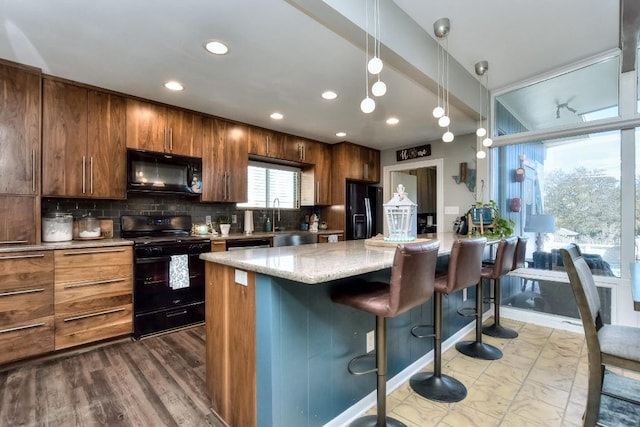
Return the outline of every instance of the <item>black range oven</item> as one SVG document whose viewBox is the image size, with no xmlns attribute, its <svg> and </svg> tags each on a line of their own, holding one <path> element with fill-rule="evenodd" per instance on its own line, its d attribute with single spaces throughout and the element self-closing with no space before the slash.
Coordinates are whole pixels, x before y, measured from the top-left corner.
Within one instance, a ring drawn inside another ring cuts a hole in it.
<svg viewBox="0 0 640 427">
<path fill-rule="evenodd" d="M 198 255 L 211 251 L 210 239 L 206 237 L 190 236 L 191 226 L 191 218 L 187 216 L 121 216 L 122 236 L 134 240 L 134 339 L 186 326 L 205 322 L 205 265 Z"/>
</svg>

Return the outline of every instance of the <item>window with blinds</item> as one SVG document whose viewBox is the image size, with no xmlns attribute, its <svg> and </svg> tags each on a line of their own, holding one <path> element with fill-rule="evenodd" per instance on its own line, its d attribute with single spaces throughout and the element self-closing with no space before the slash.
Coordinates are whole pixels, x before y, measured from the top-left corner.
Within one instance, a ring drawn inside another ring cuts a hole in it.
<svg viewBox="0 0 640 427">
<path fill-rule="evenodd" d="M 250 161 L 248 168 L 248 201 L 245 203 L 238 203 L 236 207 L 245 208 L 273 208 L 275 203 L 276 207 L 298 209 L 300 206 L 300 169 L 294 167 Z"/>
</svg>

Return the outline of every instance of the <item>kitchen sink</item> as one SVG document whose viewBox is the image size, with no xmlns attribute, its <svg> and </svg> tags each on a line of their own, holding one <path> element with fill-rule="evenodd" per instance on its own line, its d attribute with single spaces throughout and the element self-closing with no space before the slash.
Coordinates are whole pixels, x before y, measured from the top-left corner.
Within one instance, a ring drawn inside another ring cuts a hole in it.
<svg viewBox="0 0 640 427">
<path fill-rule="evenodd" d="M 283 234 L 275 234 L 273 237 L 273 247 L 291 246 L 295 246 L 314 243 L 317 243 L 317 235 L 310 233 L 287 233 Z"/>
</svg>

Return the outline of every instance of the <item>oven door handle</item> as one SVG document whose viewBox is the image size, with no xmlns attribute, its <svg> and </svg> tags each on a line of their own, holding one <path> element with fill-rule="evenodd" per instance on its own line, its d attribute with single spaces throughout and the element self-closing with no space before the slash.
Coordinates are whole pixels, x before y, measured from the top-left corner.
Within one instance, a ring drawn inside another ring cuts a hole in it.
<svg viewBox="0 0 640 427">
<path fill-rule="evenodd" d="M 135 262 L 137 264 L 142 264 L 160 262 L 168 262 L 172 261 L 170 256 L 165 256 L 163 257 L 153 257 L 137 258 Z"/>
</svg>

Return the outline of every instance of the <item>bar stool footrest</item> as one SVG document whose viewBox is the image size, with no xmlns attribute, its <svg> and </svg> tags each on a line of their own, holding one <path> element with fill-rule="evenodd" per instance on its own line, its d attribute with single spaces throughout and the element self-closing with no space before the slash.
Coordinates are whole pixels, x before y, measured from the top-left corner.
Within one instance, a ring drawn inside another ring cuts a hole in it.
<svg viewBox="0 0 640 427">
<path fill-rule="evenodd" d="M 375 364 L 375 360 L 376 354 L 374 353 L 372 354 L 366 354 L 357 356 L 350 360 L 348 364 L 348 370 L 351 375 L 359 376 L 377 372 L 377 366 L 372 369 L 360 371 L 353 369 L 352 366 L 358 362 L 366 358 L 373 358 Z"/>
<path fill-rule="evenodd" d="M 476 317 L 476 308 L 474 307 L 463 307 L 459 309 L 458 308 L 457 313 L 460 315 L 464 317 Z"/>
<path fill-rule="evenodd" d="M 425 338 L 432 338 L 436 336 L 436 334 L 434 333 L 427 334 L 423 335 L 416 332 L 419 328 L 434 328 L 434 325 L 417 325 L 413 327 L 412 326 L 411 333 L 414 337 L 422 339 Z"/>
<path fill-rule="evenodd" d="M 486 335 L 498 338 L 512 339 L 518 337 L 518 332 L 512 329 L 504 327 L 499 324 L 493 323 L 495 324 L 484 326 L 482 329 L 482 333 Z"/>
<path fill-rule="evenodd" d="M 463 400 L 467 394 L 467 390 L 463 383 L 453 377 L 446 375 L 437 376 L 430 372 L 421 372 L 412 376 L 410 380 L 410 386 L 419 395 L 427 399 L 442 402 L 451 403 Z"/>
<path fill-rule="evenodd" d="M 501 350 L 491 345 L 485 343 L 474 341 L 460 341 L 455 346 L 458 351 L 470 357 L 487 360 L 496 360 L 502 358 L 503 354 Z"/>
</svg>

